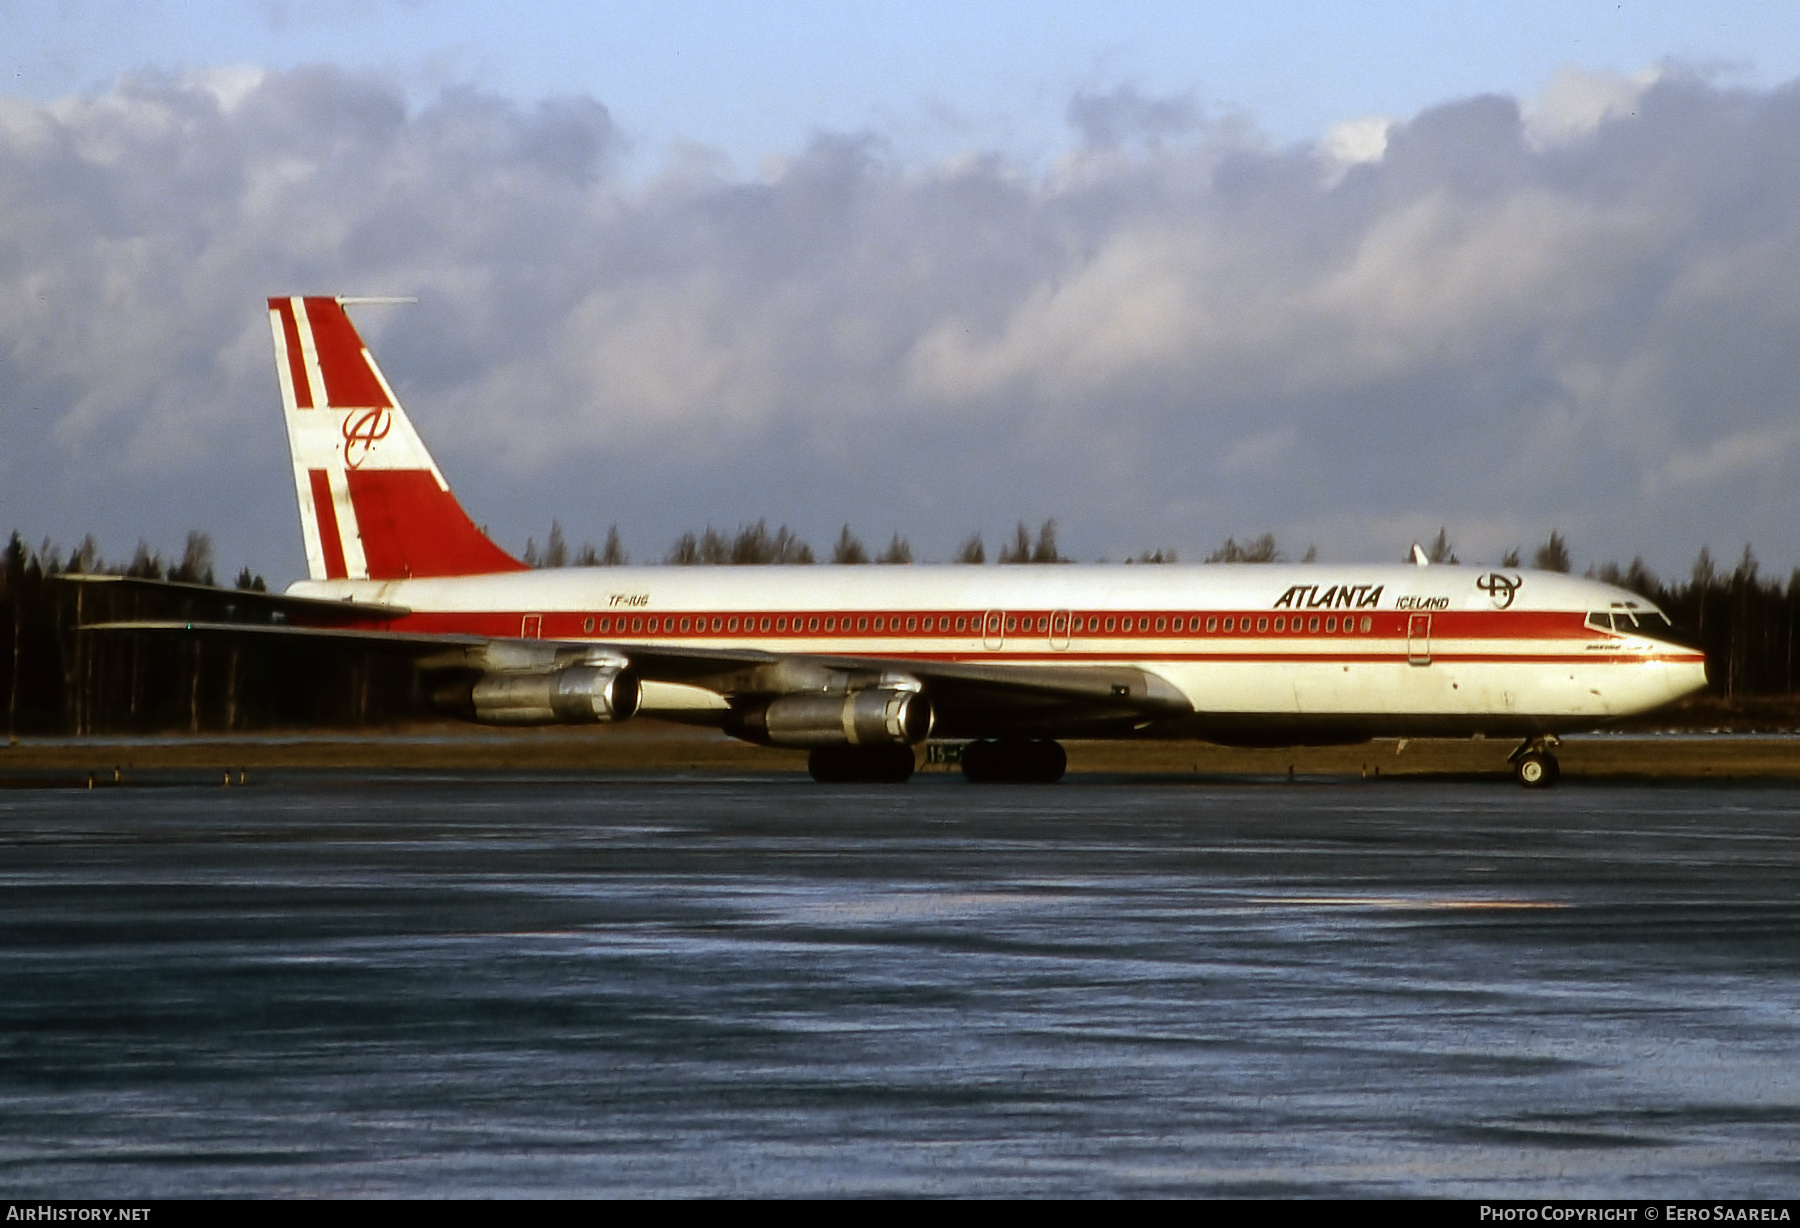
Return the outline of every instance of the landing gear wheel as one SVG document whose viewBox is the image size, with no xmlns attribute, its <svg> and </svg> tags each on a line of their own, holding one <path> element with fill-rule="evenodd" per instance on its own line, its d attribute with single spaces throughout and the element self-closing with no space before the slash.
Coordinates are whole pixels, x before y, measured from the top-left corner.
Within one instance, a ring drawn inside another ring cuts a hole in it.
<svg viewBox="0 0 1800 1228">
<path fill-rule="evenodd" d="M 962 768 L 965 778 L 974 783 L 1054 783 L 1060 780 L 1066 770 L 1067 758 L 1063 749 L 1057 742 L 1017 739 L 972 742 L 964 749 Z"/>
<path fill-rule="evenodd" d="M 833 746 L 816 748 L 810 752 L 808 762 L 809 771 L 815 781 L 822 783 L 903 783 L 910 779 L 915 767 L 913 747 L 886 745 L 882 746 Z"/>
<path fill-rule="evenodd" d="M 1532 750 L 1518 756 L 1513 764 L 1516 777 L 1521 785 L 1528 788 L 1548 788 L 1556 783 L 1560 775 L 1560 768 L 1556 757 L 1548 751 Z"/>
</svg>

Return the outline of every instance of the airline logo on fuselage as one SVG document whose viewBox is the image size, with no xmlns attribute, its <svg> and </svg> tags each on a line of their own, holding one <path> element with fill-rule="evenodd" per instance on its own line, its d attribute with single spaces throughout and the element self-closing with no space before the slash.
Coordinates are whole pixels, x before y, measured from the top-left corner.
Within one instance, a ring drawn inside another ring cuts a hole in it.
<svg viewBox="0 0 1800 1228">
<path fill-rule="evenodd" d="M 1354 585 L 1335 585 L 1321 589 L 1319 585 L 1296 585 L 1289 588 L 1273 605 L 1273 609 L 1360 609 L 1377 607 L 1385 585 L 1358 584 Z"/>
<path fill-rule="evenodd" d="M 1522 576 L 1516 575 L 1509 576 L 1499 572 L 1492 572 L 1484 575 L 1476 581 L 1476 587 L 1488 594 L 1495 608 L 1502 610 L 1508 609 L 1512 604 L 1516 593 L 1522 582 Z"/>
</svg>

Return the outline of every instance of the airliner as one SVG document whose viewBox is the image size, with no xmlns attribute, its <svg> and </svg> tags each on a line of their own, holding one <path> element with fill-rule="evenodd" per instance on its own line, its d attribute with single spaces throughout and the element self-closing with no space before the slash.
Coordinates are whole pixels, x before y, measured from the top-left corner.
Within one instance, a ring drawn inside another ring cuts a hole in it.
<svg viewBox="0 0 1800 1228">
<path fill-rule="evenodd" d="M 1665 705 L 1706 685 L 1704 654 L 1675 634 L 1666 615 L 1634 592 L 1561 573 L 1431 564 L 1416 545 L 1411 565 L 585 567 L 532 569 L 494 544 L 463 510 L 345 310 L 356 298 L 278 297 L 267 301 L 310 577 L 288 588 L 284 634 L 383 638 L 413 655 L 438 704 L 472 721 L 510 726 L 619 722 L 640 715 L 711 725 L 756 744 L 808 749 L 811 775 L 825 782 L 902 782 L 912 775 L 919 746 L 932 738 L 962 743 L 962 772 L 973 782 L 1054 782 L 1067 767 L 1059 738 L 1197 738 L 1228 745 L 1327 745 L 1387 737 L 1455 736 L 1517 739 L 1509 761 L 1522 785 L 1554 784 L 1558 736 Z"/>
</svg>

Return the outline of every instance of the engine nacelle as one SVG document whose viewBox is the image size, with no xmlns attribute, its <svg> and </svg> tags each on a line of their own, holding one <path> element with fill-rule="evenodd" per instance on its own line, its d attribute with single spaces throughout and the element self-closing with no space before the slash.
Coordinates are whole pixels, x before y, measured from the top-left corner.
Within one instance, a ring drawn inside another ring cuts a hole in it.
<svg viewBox="0 0 1800 1228">
<path fill-rule="evenodd" d="M 743 713 L 737 733 L 772 745 L 805 748 L 852 745 L 917 745 L 929 736 L 935 717 L 930 701 L 916 691 L 872 688 L 847 693 L 786 695 L 775 698 L 765 706 Z"/>
<path fill-rule="evenodd" d="M 476 720 L 485 723 L 511 725 L 585 724 L 627 720 L 637 711 L 641 693 L 637 676 L 616 666 L 574 665 L 550 672 L 528 673 L 491 673 L 482 676 L 472 687 L 470 697 Z"/>
</svg>

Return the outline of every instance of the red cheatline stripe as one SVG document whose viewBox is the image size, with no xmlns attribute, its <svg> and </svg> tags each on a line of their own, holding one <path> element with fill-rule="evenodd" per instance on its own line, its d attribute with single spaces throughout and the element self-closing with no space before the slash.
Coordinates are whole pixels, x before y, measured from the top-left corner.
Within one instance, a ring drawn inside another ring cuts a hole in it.
<svg viewBox="0 0 1800 1228">
<path fill-rule="evenodd" d="M 1583 626 L 1583 612 L 1530 612 L 1509 616 L 1465 615 L 1457 626 L 1434 626 L 1429 637 L 1410 626 L 1406 612 L 1372 614 L 1370 629 L 1363 630 L 1360 618 L 1345 617 L 1343 628 L 1200 631 L 1200 616 L 1180 614 L 1184 627 L 1174 628 L 1174 619 L 1162 616 L 1170 625 L 1161 630 L 1116 624 L 1113 630 L 1080 627 L 1048 632 L 1036 615 L 1021 615 L 1018 626 L 1002 632 L 985 631 L 981 615 L 933 610 L 907 612 L 738 610 L 726 611 L 681 611 L 663 614 L 614 614 L 592 610 L 542 611 L 566 635 L 588 632 L 669 634 L 683 621 L 682 635 L 746 638 L 774 636 L 846 639 L 916 637 L 927 639 L 1002 634 L 1007 641 L 1042 640 L 1052 635 L 1059 641 L 1203 642 L 1222 646 L 1274 644 L 1352 644 L 1385 637 L 1442 643 L 1547 641 L 1567 645 L 1609 643 L 1613 636 Z M 425 617 L 511 620 L 520 614 L 509 611 L 470 611 L 464 614 L 419 615 Z M 362 522 L 365 542 L 370 531 L 366 517 Z M 1140 616 L 1132 615 L 1121 622 L 1134 624 Z M 952 630 L 957 617 L 964 625 Z"/>
<path fill-rule="evenodd" d="M 661 625 L 672 621 L 670 616 L 612 616 L 553 611 L 538 614 L 545 638 L 678 647 L 684 643 L 733 643 L 776 651 L 852 654 L 894 660 L 1085 664 L 1177 663 L 1388 664 L 1408 660 L 1403 636 L 1375 634 L 1340 637 L 1305 636 L 1300 643 L 1272 634 L 1251 637 L 1186 635 L 1124 648 L 1094 650 L 1093 637 L 1081 636 L 1088 644 L 1064 650 L 1048 650 L 1038 634 L 1010 636 L 1000 649 L 905 650 L 890 646 L 898 635 L 942 644 L 946 638 L 968 642 L 980 634 L 978 629 L 961 633 L 886 631 L 761 631 L 759 614 L 756 629 L 713 632 L 691 613 L 692 628 L 684 633 L 675 626 L 648 627 L 652 617 Z M 1597 636 L 1563 636 L 1558 643 L 1530 636 L 1515 641 L 1523 651 L 1483 651 L 1443 638 L 1433 640 L 1430 654 L 1434 663 L 1557 666 L 1594 664 L 1698 663 L 1704 658 L 1693 652 L 1599 654 L 1582 650 Z M 368 623 L 367 628 L 512 637 L 522 613 L 474 612 L 420 612 L 392 623 Z M 1270 645 L 1291 645 L 1291 651 L 1270 651 Z"/>
<path fill-rule="evenodd" d="M 289 298 L 269 299 L 272 308 L 277 311 L 282 322 L 286 353 L 297 408 L 313 408 L 314 401 L 309 381 L 307 377 L 293 305 Z"/>
<path fill-rule="evenodd" d="M 328 580 L 347 578 L 347 566 L 327 472 L 321 469 L 308 470 Z"/>
</svg>

